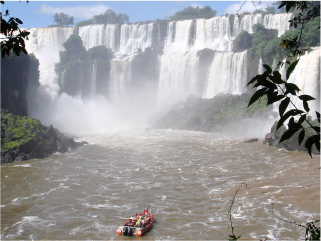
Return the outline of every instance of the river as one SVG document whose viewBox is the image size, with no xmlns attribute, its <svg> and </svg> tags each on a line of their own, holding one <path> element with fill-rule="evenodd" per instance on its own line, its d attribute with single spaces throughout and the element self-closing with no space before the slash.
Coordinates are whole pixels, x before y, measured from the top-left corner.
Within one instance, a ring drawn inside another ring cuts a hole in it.
<svg viewBox="0 0 321 241">
<path fill-rule="evenodd" d="M 294 239 L 304 238 L 304 229 L 277 219 L 272 210 L 272 204 L 274 203 L 275 214 L 285 219 L 303 224 L 320 218 L 320 157 L 315 155 L 312 160 L 307 153 L 282 150 L 262 144 L 262 140 L 255 143 L 244 143 L 244 138 L 229 137 L 219 133 L 210 133 L 164 130 L 153 130 L 147 131 L 143 129 L 115 130 L 95 132 L 83 134 L 77 140 L 86 140 L 90 144 L 64 154 L 57 153 L 45 159 L 22 162 L 15 162 L 1 167 L 1 239 L 51 239 L 132 240 L 197 239 L 210 240 L 227 239 L 231 231 L 228 213 L 233 195 L 242 182 L 248 183 L 240 188 L 232 208 L 232 217 L 235 235 L 243 238 Z M 153 227 L 144 237 L 124 237 L 116 234 L 116 229 L 124 222 L 118 218 L 128 217 L 143 210 L 146 206 L 152 209 L 156 220 Z"/>
</svg>

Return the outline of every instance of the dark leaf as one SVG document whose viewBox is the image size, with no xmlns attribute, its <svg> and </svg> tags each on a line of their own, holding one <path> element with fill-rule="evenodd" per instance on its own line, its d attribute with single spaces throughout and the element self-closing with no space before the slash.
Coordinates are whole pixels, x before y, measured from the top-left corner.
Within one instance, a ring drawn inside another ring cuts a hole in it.
<svg viewBox="0 0 321 241">
<path fill-rule="evenodd" d="M 253 83 L 258 80 L 258 79 L 260 75 L 257 75 L 251 79 L 250 82 L 248 82 L 247 86 Z"/>
<path fill-rule="evenodd" d="M 320 152 L 320 135 L 318 135 L 317 137 L 316 135 L 315 141 L 315 145 L 318 151 Z"/>
<path fill-rule="evenodd" d="M 312 159 L 312 147 L 314 142 L 313 137 L 314 136 L 310 137 L 306 140 L 305 145 L 306 149 L 307 147 L 308 152 Z"/>
<path fill-rule="evenodd" d="M 286 131 L 285 131 L 282 136 L 279 142 L 281 143 L 282 142 L 292 137 L 298 130 L 294 129 L 290 129 Z"/>
<path fill-rule="evenodd" d="M 284 82 L 281 77 L 281 75 L 278 71 L 274 71 L 273 74 L 273 76 L 269 76 L 269 77 L 273 83 L 279 84 L 283 84 Z"/>
<path fill-rule="evenodd" d="M 258 84 L 259 84 L 268 88 L 269 89 L 277 89 L 277 86 L 273 83 L 265 79 L 263 80 L 258 82 Z"/>
<path fill-rule="evenodd" d="M 308 111 L 309 113 L 310 109 L 307 101 L 303 101 L 303 106 L 307 113 Z"/>
<path fill-rule="evenodd" d="M 316 115 L 319 123 L 320 123 L 320 113 L 316 111 Z"/>
<path fill-rule="evenodd" d="M 320 127 L 318 126 L 312 126 L 313 129 L 318 133 L 320 133 Z"/>
<path fill-rule="evenodd" d="M 284 0 L 278 8 L 279 9 L 283 7 L 288 3 L 286 2 Z"/>
<path fill-rule="evenodd" d="M 306 114 L 303 115 L 299 118 L 298 123 L 299 124 L 301 125 L 306 119 Z"/>
<path fill-rule="evenodd" d="M 276 93 L 276 96 L 272 96 L 274 97 L 270 96 L 273 98 L 268 98 L 268 100 L 267 105 L 268 105 L 272 104 L 281 100 L 286 96 L 282 95 L 277 95 L 278 92 L 273 92 Z"/>
<path fill-rule="evenodd" d="M 279 113 L 280 117 L 282 117 L 290 102 L 290 99 L 291 98 L 287 97 L 280 103 L 279 108 Z"/>
<path fill-rule="evenodd" d="M 299 143 L 299 147 L 304 139 L 305 135 L 305 130 L 303 129 L 300 133 L 298 139 Z"/>
<path fill-rule="evenodd" d="M 18 24 L 23 24 L 23 23 L 19 18 L 15 18 L 16 22 L 20 23 Z"/>
<path fill-rule="evenodd" d="M 292 83 L 285 83 L 285 86 L 286 90 L 285 95 L 288 95 L 286 94 L 291 93 L 292 95 L 296 95 L 296 91 L 300 91 L 300 90 L 297 85 L 296 85 Z"/>
<path fill-rule="evenodd" d="M 315 98 L 309 95 L 300 95 L 299 98 L 300 100 L 307 101 L 315 100 Z"/>
<path fill-rule="evenodd" d="M 25 53 L 27 56 L 28 54 L 28 53 L 26 49 L 25 48 L 21 48 L 21 51 Z"/>
<path fill-rule="evenodd" d="M 265 64 L 263 64 L 263 66 L 269 74 L 273 72 L 272 71 L 271 67 Z"/>
<path fill-rule="evenodd" d="M 290 3 L 288 2 L 286 5 L 286 11 L 289 12 L 291 8 L 292 7 Z"/>
<path fill-rule="evenodd" d="M 294 69 L 298 63 L 300 59 L 297 60 L 290 65 L 287 71 L 286 75 L 286 79 L 290 79 L 289 78 Z"/>
<path fill-rule="evenodd" d="M 293 129 L 294 123 L 294 117 L 290 118 L 290 119 L 288 123 L 288 125 L 289 129 Z"/>
<path fill-rule="evenodd" d="M 258 100 L 258 99 L 264 95 L 264 93 L 267 89 L 268 88 L 264 88 L 257 90 L 253 95 L 250 100 L 248 106 L 248 107 Z"/>
<path fill-rule="evenodd" d="M 292 109 L 291 110 L 287 112 L 282 116 L 278 122 L 277 126 L 277 130 L 281 127 L 286 120 L 291 116 L 293 116 L 304 113 L 302 110 Z"/>
</svg>

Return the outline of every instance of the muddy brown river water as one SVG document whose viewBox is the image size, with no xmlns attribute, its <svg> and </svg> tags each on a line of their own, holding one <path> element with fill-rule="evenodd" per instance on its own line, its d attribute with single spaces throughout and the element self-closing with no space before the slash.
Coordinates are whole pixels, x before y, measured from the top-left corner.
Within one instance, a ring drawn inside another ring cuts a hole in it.
<svg viewBox="0 0 321 241">
<path fill-rule="evenodd" d="M 244 143 L 245 139 L 228 137 L 218 133 L 209 133 L 163 130 L 152 130 L 147 132 L 142 129 L 135 130 L 116 130 L 83 134 L 79 140 L 89 141 L 88 145 L 64 154 L 55 154 L 45 159 L 11 163 L 1 167 L 1 239 L 65 239 L 79 240 L 83 239 L 100 240 L 162 240 L 167 239 L 186 240 L 226 240 L 231 233 L 228 212 L 233 194 L 242 182 L 247 182 L 247 188 L 242 186 L 236 197 L 232 210 L 234 233 L 245 239 L 261 238 L 276 239 L 303 239 L 305 230 L 277 219 L 271 210 L 274 202 L 275 214 L 285 219 L 303 224 L 320 218 L 320 157 L 316 156 L 312 159 L 305 153 L 287 151 L 257 143 Z M 143 237 L 123 237 L 116 234 L 117 227 L 122 224 L 121 217 L 127 217 L 147 207 L 152 208 L 156 221 L 152 229 Z"/>
</svg>

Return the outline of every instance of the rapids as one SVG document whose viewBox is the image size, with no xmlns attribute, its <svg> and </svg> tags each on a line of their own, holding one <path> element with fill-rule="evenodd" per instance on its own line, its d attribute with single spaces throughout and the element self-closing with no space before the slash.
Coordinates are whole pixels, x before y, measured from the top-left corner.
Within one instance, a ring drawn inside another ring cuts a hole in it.
<svg viewBox="0 0 321 241">
<path fill-rule="evenodd" d="M 310 158 L 305 152 L 291 152 L 264 145 L 260 142 L 254 143 L 245 143 L 243 138 L 226 136 L 221 133 L 208 133 L 164 130 L 124 129 L 84 133 L 77 140 L 86 140 L 90 144 L 64 154 L 57 153 L 45 159 L 16 162 L 1 167 L 1 239 L 65 239 L 118 240 L 124 238 L 116 234 L 117 227 L 122 224 L 121 217 L 127 217 L 147 207 L 152 208 L 157 221 L 151 231 L 142 237 L 125 238 L 139 240 L 190 239 L 226 240 L 231 232 L 228 213 L 232 196 L 243 181 L 249 186 L 242 186 L 236 197 L 232 212 L 234 232 L 246 239 L 302 239 L 305 230 L 277 219 L 272 212 L 272 203 L 275 203 L 275 213 L 285 219 L 303 224 L 318 219 L 320 212 L 320 180 L 319 157 Z"/>
</svg>

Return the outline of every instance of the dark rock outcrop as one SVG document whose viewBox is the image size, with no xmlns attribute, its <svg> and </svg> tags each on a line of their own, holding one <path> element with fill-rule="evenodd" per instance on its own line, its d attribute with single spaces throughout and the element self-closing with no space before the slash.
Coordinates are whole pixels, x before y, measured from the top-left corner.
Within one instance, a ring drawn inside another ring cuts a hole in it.
<svg viewBox="0 0 321 241">
<path fill-rule="evenodd" d="M 301 144 L 300 146 L 299 144 L 298 138 L 300 131 L 296 132 L 291 138 L 280 143 L 280 140 L 283 134 L 286 130 L 285 126 L 284 125 L 279 128 L 279 130 L 276 130 L 277 126 L 277 122 L 275 122 L 271 129 L 270 133 L 266 134 L 265 139 L 262 144 L 267 144 L 276 147 L 281 148 L 292 151 L 308 151 L 305 147 L 305 143 L 308 137 L 307 134 L 304 138 Z M 312 149 L 312 153 L 318 155 L 321 153 L 315 148 L 315 145 Z"/>
<path fill-rule="evenodd" d="M 89 144 L 86 142 L 76 142 L 71 138 L 65 136 L 51 125 L 47 127 L 41 124 L 38 120 L 30 118 L 17 116 L 10 114 L 6 114 L 2 111 L 1 122 L 1 164 L 6 164 L 15 161 L 23 161 L 36 158 L 44 158 L 56 152 L 64 153 L 71 149 L 74 149 L 85 144 Z"/>
<path fill-rule="evenodd" d="M 245 143 L 258 142 L 259 142 L 259 139 L 255 138 L 251 138 L 253 139 L 246 140 Z"/>
</svg>

